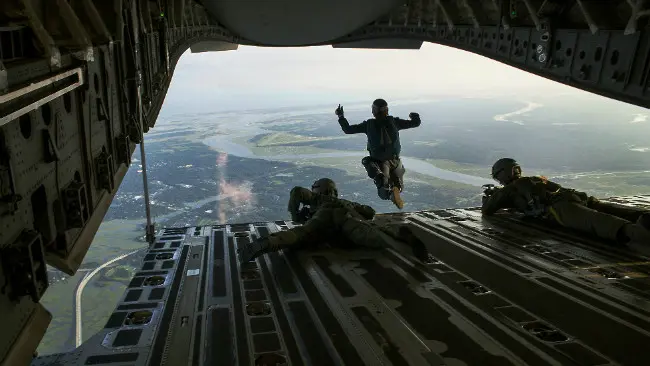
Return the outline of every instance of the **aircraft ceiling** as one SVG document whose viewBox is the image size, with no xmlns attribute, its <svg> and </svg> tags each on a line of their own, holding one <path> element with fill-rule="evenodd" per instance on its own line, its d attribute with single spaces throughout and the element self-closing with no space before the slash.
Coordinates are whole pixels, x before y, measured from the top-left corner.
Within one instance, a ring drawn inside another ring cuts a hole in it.
<svg viewBox="0 0 650 366">
<path fill-rule="evenodd" d="M 281 46 L 297 46 L 326 43 L 346 35 L 361 27 L 374 21 L 399 6 L 404 1 L 398 0 L 278 0 L 271 1 L 247 0 L 243 1 L 221 0 L 204 0 L 204 5 L 207 11 L 218 21 L 236 34 L 253 42 L 266 45 Z"/>
</svg>

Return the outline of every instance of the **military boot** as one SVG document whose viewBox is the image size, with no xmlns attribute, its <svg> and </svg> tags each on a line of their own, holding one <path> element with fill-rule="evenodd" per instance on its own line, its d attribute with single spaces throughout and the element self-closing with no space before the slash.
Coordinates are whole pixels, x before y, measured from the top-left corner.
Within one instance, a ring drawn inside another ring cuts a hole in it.
<svg viewBox="0 0 650 366">
<path fill-rule="evenodd" d="M 636 223 L 637 225 L 641 226 L 647 230 L 650 231 L 650 213 L 645 213 L 641 215 L 640 215 Z"/>
<path fill-rule="evenodd" d="M 286 230 L 284 231 L 276 232 L 264 238 L 260 238 L 237 249 L 239 256 L 239 260 L 242 265 L 266 253 L 280 250 L 294 245 L 298 243 L 299 239 L 293 230 Z"/>
<path fill-rule="evenodd" d="M 401 197 L 401 191 L 399 187 L 395 186 L 393 186 L 391 190 L 390 198 L 393 203 L 401 210 L 404 206 L 404 202 Z"/>
<path fill-rule="evenodd" d="M 383 200 L 389 200 L 391 195 L 391 191 L 386 187 L 381 187 L 377 189 L 378 197 Z"/>
<path fill-rule="evenodd" d="M 260 238 L 250 243 L 246 244 L 242 246 L 237 249 L 240 265 L 244 266 L 243 265 L 249 262 L 254 260 L 255 258 L 268 252 L 271 250 L 271 245 L 268 237 L 264 238 Z"/>
<path fill-rule="evenodd" d="M 427 248 L 422 240 L 413 233 L 411 229 L 407 226 L 401 226 L 399 229 L 399 240 L 404 242 L 411 247 L 414 256 L 424 263 L 431 263 L 432 261 Z"/>
<path fill-rule="evenodd" d="M 375 186 L 376 184 L 378 196 L 383 200 L 387 200 L 390 199 L 390 191 L 388 185 L 388 180 L 382 173 L 378 173 L 373 179 Z"/>
<path fill-rule="evenodd" d="M 628 224 L 623 227 L 623 232 L 626 237 L 629 238 L 629 243 L 648 245 L 650 245 L 650 230 L 646 229 L 646 228 L 639 224 Z"/>
</svg>

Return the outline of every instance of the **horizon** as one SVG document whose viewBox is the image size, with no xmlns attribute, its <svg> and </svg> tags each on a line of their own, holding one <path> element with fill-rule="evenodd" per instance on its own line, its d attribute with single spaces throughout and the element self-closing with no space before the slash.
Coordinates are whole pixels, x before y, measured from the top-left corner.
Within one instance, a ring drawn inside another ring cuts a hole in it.
<svg viewBox="0 0 650 366">
<path fill-rule="evenodd" d="M 160 114 L 164 116 L 192 113 L 217 113 L 247 110 L 297 108 L 328 106 L 359 104 L 370 104 L 376 98 L 386 99 L 390 105 L 415 99 L 425 100 L 450 98 L 511 99 L 524 102 L 554 99 L 566 103 L 568 107 L 585 107 L 590 104 L 604 103 L 612 108 L 635 109 L 642 114 L 647 113 L 647 109 L 601 96 L 550 80 L 470 52 L 425 42 L 420 50 L 340 49 L 327 46 L 280 48 L 240 46 L 238 50 L 217 52 L 192 53 L 188 49 L 179 59 Z"/>
</svg>

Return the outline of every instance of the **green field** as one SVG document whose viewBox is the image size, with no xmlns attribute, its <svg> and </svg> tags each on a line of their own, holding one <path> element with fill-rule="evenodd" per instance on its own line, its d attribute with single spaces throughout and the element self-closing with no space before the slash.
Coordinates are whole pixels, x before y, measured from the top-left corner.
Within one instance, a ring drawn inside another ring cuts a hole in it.
<svg viewBox="0 0 650 366">
<path fill-rule="evenodd" d="M 338 152 L 340 150 L 319 148 L 307 145 L 295 146 L 289 146 L 285 144 L 304 142 L 312 142 L 350 138 L 348 136 L 332 137 L 314 137 L 285 133 L 271 133 L 265 135 L 255 142 L 251 142 L 252 138 L 251 136 L 238 137 L 231 140 L 233 142 L 248 147 L 254 155 L 259 156 L 292 155 L 300 155 Z"/>
<path fill-rule="evenodd" d="M 74 342 L 74 299 L 76 286 L 87 272 L 78 272 L 75 276 L 51 285 L 40 302 L 52 313 L 53 319 L 38 349 L 40 356 L 61 351 L 70 342 Z M 144 247 L 146 243 L 140 240 L 143 231 L 138 228 L 139 221 L 113 220 L 102 223 L 84 260 L 82 268 L 93 268 L 111 259 L 130 251 Z M 127 282 L 102 281 L 103 287 L 97 287 L 95 281 L 100 278 L 101 273 L 97 273 L 85 287 L 82 297 L 83 340 L 85 340 L 103 328 L 106 322 L 126 288 Z M 111 267 L 103 270 L 108 271 Z"/>
<path fill-rule="evenodd" d="M 103 274 L 104 278 L 112 281 L 121 282 L 130 281 L 133 277 L 137 269 L 132 266 L 124 265 L 117 265 L 106 269 Z"/>
<path fill-rule="evenodd" d="M 102 223 L 93 240 L 92 247 L 84 259 L 84 263 L 93 262 L 101 264 L 113 258 L 133 250 L 142 248 L 148 245 L 143 239 L 144 230 L 137 225 L 143 224 L 141 220 L 111 220 Z"/>
<path fill-rule="evenodd" d="M 71 345 L 67 342 L 74 342 L 74 296 L 76 287 L 87 272 L 78 272 L 76 275 L 65 280 L 50 286 L 44 295 L 40 302 L 52 313 L 52 320 L 43 339 L 37 349 L 38 355 L 44 355 L 59 352 L 61 352 L 65 347 Z"/>
<path fill-rule="evenodd" d="M 322 166 L 335 169 L 339 169 L 344 171 L 352 177 L 349 178 L 353 179 L 361 172 L 365 177 L 366 173 L 365 170 L 361 164 L 361 157 L 356 158 L 352 157 L 353 158 L 307 158 L 294 161 L 292 162 L 299 166 Z"/>
<path fill-rule="evenodd" d="M 305 142 L 327 141 L 341 139 L 349 138 L 348 136 L 326 137 L 313 137 L 309 136 L 286 133 L 272 133 L 265 135 L 256 142 L 250 142 L 249 143 L 250 139 L 248 139 L 243 143 L 257 147 L 265 147 L 298 143 Z"/>
<path fill-rule="evenodd" d="M 598 197 L 624 196 L 629 195 L 650 194 L 650 171 L 642 172 L 618 172 L 614 173 L 602 172 L 569 173 L 563 172 L 543 171 L 535 169 L 528 170 L 524 166 L 524 175 L 543 175 L 562 184 L 564 186 L 584 191 L 591 195 Z M 468 164 L 463 164 L 447 160 L 442 160 L 428 159 L 427 161 L 440 168 L 465 174 L 484 177 L 489 177 L 491 170 L 489 166 L 484 167 Z"/>
<path fill-rule="evenodd" d="M 104 327 L 109 317 L 114 310 L 117 303 L 123 295 L 126 289 L 130 279 L 122 282 L 108 281 L 98 281 L 100 275 L 98 273 L 88 284 L 83 291 L 82 302 L 82 317 L 83 323 L 82 336 L 82 340 L 85 341 Z M 101 282 L 101 288 L 97 283 Z"/>
<path fill-rule="evenodd" d="M 338 150 L 318 148 L 319 147 L 305 146 L 278 146 L 256 147 L 254 146 L 249 148 L 254 155 L 262 157 L 263 156 L 290 155 L 300 155 L 319 154 L 326 153 L 339 152 Z"/>
<path fill-rule="evenodd" d="M 623 196 L 645 194 L 650 194 L 650 172 L 625 172 L 623 173 L 590 173 L 589 175 L 564 178 L 562 183 L 565 186 L 584 191 L 594 196 L 599 197 Z"/>
<path fill-rule="evenodd" d="M 489 166 L 484 167 L 475 165 L 467 164 L 460 163 L 448 160 L 436 159 L 426 159 L 426 161 L 435 166 L 441 169 L 452 171 L 474 176 L 481 177 L 490 177 L 491 167 Z"/>
<path fill-rule="evenodd" d="M 208 226 L 216 224 L 218 224 L 214 219 L 200 218 L 195 225 L 198 226 Z"/>
</svg>

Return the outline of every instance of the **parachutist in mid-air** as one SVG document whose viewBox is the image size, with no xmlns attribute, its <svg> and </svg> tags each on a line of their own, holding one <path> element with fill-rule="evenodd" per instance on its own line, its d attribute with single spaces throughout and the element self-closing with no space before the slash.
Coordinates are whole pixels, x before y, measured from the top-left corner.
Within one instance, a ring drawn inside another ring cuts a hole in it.
<svg viewBox="0 0 650 366">
<path fill-rule="evenodd" d="M 292 220 L 304 224 L 284 231 L 273 233 L 264 238 L 260 238 L 238 249 L 240 263 L 244 264 L 265 253 L 306 244 L 317 245 L 326 242 L 331 245 L 344 246 L 360 246 L 374 248 L 382 248 L 391 247 L 389 240 L 383 236 L 382 232 L 397 240 L 404 242 L 411 247 L 415 256 L 425 262 L 429 261 L 428 252 L 424 244 L 411 230 L 407 225 L 402 224 L 390 226 L 378 225 L 370 221 L 374 218 L 375 210 L 368 206 L 339 198 L 335 183 L 330 178 L 322 178 L 313 183 L 311 190 L 301 187 L 294 187 L 291 191 L 288 207 Z"/>
<path fill-rule="evenodd" d="M 400 210 L 404 205 L 401 195 L 403 188 L 403 177 L 405 170 L 400 158 L 401 149 L 399 131 L 420 126 L 421 122 L 419 114 L 413 112 L 409 114 L 410 121 L 388 115 L 388 103 L 383 99 L 376 99 L 372 105 L 372 113 L 374 117 L 359 124 L 350 125 L 344 115 L 343 107 L 339 105 L 335 112 L 338 117 L 338 121 L 344 133 L 349 134 L 365 133 L 367 137 L 367 149 L 370 155 L 362 159 L 362 163 L 366 170 L 369 177 L 373 179 L 378 191 L 378 196 L 382 199 L 386 200 L 390 199 Z"/>
<path fill-rule="evenodd" d="M 643 209 L 602 202 L 586 193 L 564 187 L 543 177 L 531 176 L 522 176 L 521 167 L 513 158 L 502 158 L 495 163 L 492 168 L 492 177 L 504 186 L 487 190 L 483 198 L 482 211 L 483 215 L 491 215 L 500 209 L 510 208 L 520 212 L 527 216 L 542 218 L 554 221 L 562 226 L 594 235 L 601 238 L 611 240 L 621 244 L 634 243 L 650 245 L 650 211 Z"/>
</svg>

